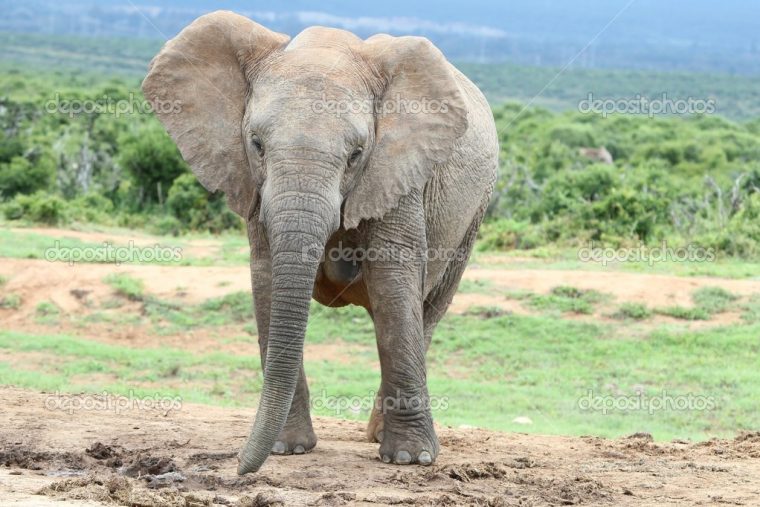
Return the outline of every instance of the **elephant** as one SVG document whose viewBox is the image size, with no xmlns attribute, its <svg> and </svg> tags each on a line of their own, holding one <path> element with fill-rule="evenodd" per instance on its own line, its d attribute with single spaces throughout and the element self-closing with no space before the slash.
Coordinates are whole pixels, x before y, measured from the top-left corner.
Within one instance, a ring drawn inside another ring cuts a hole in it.
<svg viewBox="0 0 760 507">
<path fill-rule="evenodd" d="M 309 391 L 303 365 L 305 333 L 312 299 L 331 308 L 353 304 L 366 309 L 374 324 L 381 372 L 380 385 L 367 430 L 369 440 L 379 443 L 379 457 L 384 463 L 431 465 L 439 454 L 439 443 L 433 426 L 427 382 L 426 355 L 433 331 L 450 304 L 468 260 L 495 183 L 499 152 L 498 137 L 490 107 L 483 95 L 426 37 L 378 35 L 363 39 L 345 30 L 314 26 L 291 38 L 227 10 L 201 15 L 166 44 L 152 60 L 142 86 L 143 93 L 200 183 L 210 192 L 223 192 L 231 209 L 245 220 L 249 242 L 252 291 L 263 374 L 263 388 L 250 436 L 238 456 L 238 474 L 258 471 L 270 454 L 299 454 L 311 451 L 318 442 L 311 421 Z"/>
</svg>

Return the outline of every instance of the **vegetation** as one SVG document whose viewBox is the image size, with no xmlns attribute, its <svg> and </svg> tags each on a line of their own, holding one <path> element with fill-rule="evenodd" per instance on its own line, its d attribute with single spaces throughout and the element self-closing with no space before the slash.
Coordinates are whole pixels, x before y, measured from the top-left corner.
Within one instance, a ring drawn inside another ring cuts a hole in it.
<svg viewBox="0 0 760 507">
<path fill-rule="evenodd" d="M 514 104 L 495 109 L 495 117 L 502 139 L 502 168 L 489 214 L 489 222 L 482 228 L 480 249 L 532 249 L 549 244 L 588 246 L 628 247 L 626 255 L 637 252 L 630 247 L 642 247 L 639 257 L 654 254 L 653 249 L 665 246 L 665 257 L 713 259 L 720 254 L 755 259 L 760 253 L 760 136 L 756 122 L 738 124 L 716 117 L 701 116 L 687 119 L 621 115 L 609 117 L 571 113 L 556 115 L 541 109 L 523 110 L 521 105 Z M 580 154 L 580 148 L 605 146 L 615 159 L 614 165 L 596 163 Z"/>
<path fill-rule="evenodd" d="M 756 365 L 758 324 L 695 332 L 654 329 L 643 335 L 619 333 L 610 340 L 615 328 L 568 319 L 481 313 L 473 315 L 449 315 L 441 322 L 428 355 L 430 392 L 436 401 L 434 416 L 439 423 L 455 426 L 465 424 L 514 431 L 557 434 L 618 436 L 638 431 L 650 432 L 658 439 L 695 438 L 733 435 L 736 430 L 758 427 L 755 387 L 760 379 Z M 0 331 L 0 351 L 15 355 L 13 361 L 0 361 L 0 383 L 45 390 L 110 392 L 117 394 L 180 396 L 183 401 L 238 406 L 255 406 L 261 389 L 261 371 L 255 338 L 233 334 L 218 337 L 215 348 L 167 347 L 157 337 L 155 346 L 144 348 L 97 342 L 83 337 L 57 334 L 34 334 Z M 373 393 L 380 379 L 371 320 L 362 309 L 351 307 L 328 309 L 314 304 L 307 333 L 308 346 L 342 350 L 351 361 L 316 359 L 308 353 L 304 358 L 308 377 L 316 414 L 366 420 Z M 710 406 L 697 406 L 684 410 L 612 409 L 606 412 L 584 404 L 588 394 L 603 401 L 666 397 L 673 399 L 695 397 L 709 401 Z M 360 410 L 340 410 L 323 402 L 338 397 L 349 400 L 366 399 Z M 517 416 L 528 416 L 534 424 L 524 427 L 511 422 Z M 195 307 L 196 319 L 206 318 Z M 240 342 L 248 352 L 240 354 Z"/>
<path fill-rule="evenodd" d="M 553 244 L 576 247 L 593 242 L 598 245 L 655 248 L 664 242 L 676 248 L 691 245 L 716 255 L 756 258 L 760 253 L 760 120 L 733 122 L 717 116 L 663 117 L 562 113 L 511 103 L 494 108 L 502 149 L 500 176 L 481 236 L 480 249 L 532 249 Z M 146 108 L 135 78 L 105 78 L 86 73 L 73 75 L 64 71 L 33 73 L 12 68 L 0 77 L 0 213 L 6 220 L 50 224 L 92 223 L 146 229 L 166 236 L 192 231 L 219 231 L 242 228 L 242 221 L 228 210 L 221 195 L 210 195 L 191 175 L 170 138 Z M 599 164 L 579 154 L 579 148 L 605 146 L 614 158 L 614 165 Z"/>
<path fill-rule="evenodd" d="M 21 297 L 17 294 L 13 293 L 8 293 L 0 297 L 0 309 L 16 309 L 20 307 L 22 301 Z"/>
<path fill-rule="evenodd" d="M 639 303 L 634 303 L 626 302 L 621 305 L 617 311 L 613 315 L 613 317 L 621 319 L 642 320 L 648 319 L 652 316 L 652 312 L 646 305 Z"/>
<path fill-rule="evenodd" d="M 713 315 L 727 311 L 739 298 L 739 297 L 720 287 L 704 287 L 695 291 L 692 295 L 694 307 L 680 307 L 680 306 L 661 308 L 655 309 L 656 313 L 684 320 L 709 320 Z"/>
<path fill-rule="evenodd" d="M 601 293 L 591 290 L 582 290 L 572 287 L 560 286 L 552 289 L 549 295 L 539 295 L 535 294 L 531 295 L 528 301 L 529 306 L 537 310 L 556 310 L 556 311 L 582 314 L 592 314 L 594 310 L 594 305 L 602 301 L 604 297 Z"/>
<path fill-rule="evenodd" d="M 144 297 L 144 285 L 142 281 L 127 274 L 114 274 L 107 276 L 104 280 L 104 282 L 111 286 L 117 294 L 126 298 L 132 301 L 141 301 Z"/>
</svg>

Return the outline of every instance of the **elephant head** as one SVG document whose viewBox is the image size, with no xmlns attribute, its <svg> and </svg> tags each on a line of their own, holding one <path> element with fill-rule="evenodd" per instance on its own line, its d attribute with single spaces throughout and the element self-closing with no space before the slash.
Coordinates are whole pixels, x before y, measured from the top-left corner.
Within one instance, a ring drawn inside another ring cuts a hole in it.
<svg viewBox="0 0 760 507">
<path fill-rule="evenodd" d="M 292 40 L 233 13 L 219 11 L 200 17 L 169 42 L 153 60 L 142 86 L 145 95 L 202 185 L 210 191 L 224 191 L 230 208 L 247 220 L 261 220 L 272 255 L 272 286 L 270 327 L 262 396 L 249 440 L 241 452 L 238 473 L 254 472 L 263 464 L 286 420 L 298 377 L 311 296 L 319 260 L 328 237 L 340 227 L 355 228 L 362 220 L 382 218 L 405 194 L 424 187 L 436 165 L 446 161 L 456 140 L 467 128 L 466 110 L 453 71 L 433 45 L 423 38 L 376 36 L 364 41 L 345 31 L 317 27 L 306 30 Z"/>
</svg>

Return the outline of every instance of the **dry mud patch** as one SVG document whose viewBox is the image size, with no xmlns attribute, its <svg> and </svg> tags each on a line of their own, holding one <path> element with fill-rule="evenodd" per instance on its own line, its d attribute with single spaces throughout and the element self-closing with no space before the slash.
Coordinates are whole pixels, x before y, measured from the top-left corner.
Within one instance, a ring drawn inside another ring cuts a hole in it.
<svg viewBox="0 0 760 507">
<path fill-rule="evenodd" d="M 320 440 L 313 453 L 300 456 L 272 456 L 258 473 L 242 477 L 236 476 L 236 453 L 246 436 L 255 411 L 186 404 L 170 413 L 148 410 L 66 412 L 46 409 L 47 394 L 7 387 L 0 390 L 3 408 L 0 418 L 0 493 L 4 505 L 123 505 L 127 506 L 276 505 L 687 505 L 711 504 L 756 505 L 760 496 L 760 433 L 749 433 L 728 441 L 654 443 L 646 433 L 615 440 L 501 433 L 477 429 L 438 428 L 443 452 L 432 467 L 400 467 L 383 464 L 377 457 L 377 445 L 364 442 L 364 423 L 317 417 L 314 426 Z"/>
</svg>

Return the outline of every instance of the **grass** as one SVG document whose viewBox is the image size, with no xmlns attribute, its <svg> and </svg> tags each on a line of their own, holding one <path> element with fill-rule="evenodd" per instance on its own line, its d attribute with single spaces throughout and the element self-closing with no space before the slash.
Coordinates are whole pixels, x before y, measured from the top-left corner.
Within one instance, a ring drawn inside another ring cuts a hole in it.
<svg viewBox="0 0 760 507">
<path fill-rule="evenodd" d="M 460 283 L 458 288 L 458 292 L 462 293 L 466 293 L 489 294 L 493 292 L 494 288 L 493 283 L 487 280 L 475 279 L 477 280 L 471 280 L 463 279 Z"/>
<path fill-rule="evenodd" d="M 549 295 L 532 295 L 528 300 L 528 305 L 535 310 L 544 311 L 557 311 L 565 313 L 588 314 L 594 314 L 595 305 L 601 302 L 607 297 L 599 292 L 592 290 L 583 290 L 572 287 L 564 286 L 560 286 L 552 289 Z"/>
<path fill-rule="evenodd" d="M 60 307 L 49 301 L 43 301 L 38 303 L 35 309 L 35 321 L 44 324 L 55 324 L 58 322 L 60 315 Z"/>
<path fill-rule="evenodd" d="M 619 306 L 618 310 L 613 314 L 613 318 L 634 320 L 639 321 L 651 318 L 653 313 L 646 305 L 639 303 L 626 302 Z"/>
<path fill-rule="evenodd" d="M 674 306 L 654 309 L 655 313 L 679 319 L 692 321 L 699 320 L 710 320 L 714 315 L 728 311 L 739 298 L 739 297 L 720 287 L 703 287 L 696 290 L 692 295 L 693 307 Z"/>
<path fill-rule="evenodd" d="M 472 261 L 484 267 L 515 270 L 530 269 L 565 270 L 645 273 L 685 277 L 716 277 L 734 279 L 760 279 L 760 261 L 756 260 L 726 257 L 720 257 L 711 262 L 684 261 L 684 262 L 670 260 L 654 263 L 632 261 L 603 264 L 599 262 L 585 262 L 580 260 L 577 248 L 546 246 L 528 250 L 497 251 L 489 250 L 478 250 L 481 244 L 477 243 Z"/>
<path fill-rule="evenodd" d="M 712 315 L 705 308 L 695 307 L 672 306 L 670 307 L 665 307 L 657 308 L 653 311 L 658 314 L 682 320 L 694 321 L 699 320 L 709 320 Z"/>
<path fill-rule="evenodd" d="M 551 245 L 530 250 L 508 251 L 481 251 L 477 244 L 471 262 L 487 267 L 497 267 L 501 269 L 543 269 L 601 271 L 621 271 L 641 273 L 664 274 L 687 277 L 694 276 L 740 279 L 760 279 L 760 261 L 734 258 L 719 258 L 712 262 L 687 261 L 683 262 L 668 261 L 651 264 L 644 262 L 628 262 L 605 265 L 578 260 L 578 249 Z M 138 235 L 141 239 L 153 239 L 163 247 L 181 248 L 181 259 L 175 264 L 185 266 L 239 266 L 249 264 L 248 241 L 243 233 L 230 232 L 219 236 L 207 234 L 194 233 L 175 238 L 158 237 L 124 228 L 98 227 L 96 231 L 113 236 L 113 246 L 125 246 Z M 73 237 L 60 237 L 19 230 L 10 230 L 7 223 L 0 227 L 0 257 L 17 258 L 44 259 L 47 251 L 57 245 L 62 250 L 69 248 L 103 248 L 103 243 L 82 241 Z M 462 292 L 487 292 L 490 286 L 487 282 L 474 282 L 464 281 L 459 285 Z M 192 245 L 200 243 L 218 245 L 214 252 L 193 253 Z M 115 259 L 106 257 L 97 261 L 113 263 Z M 160 261 L 146 261 L 141 263 L 154 264 Z"/>
<path fill-rule="evenodd" d="M 599 324 L 562 318 L 565 313 L 592 313 L 610 297 L 598 292 L 560 286 L 544 296 L 520 290 L 503 294 L 543 313 L 535 316 L 512 315 L 495 308 L 473 308 L 464 315 L 448 315 L 439 325 L 428 355 L 429 391 L 437 402 L 434 418 L 442 424 L 456 426 L 464 424 L 503 430 L 556 434 L 618 436 L 639 431 L 651 432 L 657 439 L 685 438 L 702 439 L 758 428 L 760 421 L 756 408 L 756 387 L 760 380 L 756 365 L 760 344 L 760 295 L 739 301 L 734 294 L 713 287 L 694 292 L 694 308 L 649 309 L 646 305 L 619 304 L 615 315 L 627 321 Z M 180 396 L 184 401 L 229 406 L 255 406 L 262 385 L 250 292 L 239 292 L 194 305 L 162 300 L 146 294 L 140 280 L 120 273 L 106 279 L 116 293 L 74 324 L 80 327 L 84 336 L 18 333 L 0 330 L 0 350 L 14 358 L 0 363 L 0 384 L 13 384 L 40 390 L 81 391 Z M 304 358 L 313 399 L 370 399 L 380 380 L 373 323 L 363 308 L 350 307 L 330 309 L 313 304 L 306 338 L 309 345 L 337 346 L 351 356 L 335 360 Z M 742 311 L 745 324 L 697 332 L 674 328 L 646 328 L 631 334 L 623 331 L 629 320 L 643 320 L 655 313 L 667 312 L 688 319 L 705 318 L 734 307 Z M 608 410 L 584 409 L 581 402 L 589 396 L 603 401 L 634 397 L 639 391 L 649 398 L 702 396 L 715 402 L 712 410 Z M 155 348 L 139 348 L 101 343 L 85 337 L 91 322 L 141 326 L 157 336 Z M 219 346 L 217 353 L 159 346 L 161 334 L 181 333 L 205 327 L 220 327 Z M 182 264 L 247 263 L 246 239 L 242 236 L 222 237 L 219 254 L 183 258 Z M 522 269 L 533 263 L 539 268 L 564 269 L 574 262 L 546 250 L 533 260 L 511 259 L 500 269 Z M 0 229 L 0 254 L 23 255 L 46 243 L 33 237 L 28 244 L 3 238 L 25 238 L 25 234 Z M 324 404 L 315 407 L 314 414 L 366 420 L 370 403 L 358 410 L 337 410 Z M 46 300 L 34 309 L 37 321 L 55 323 L 61 316 L 54 304 Z M 492 283 L 463 281 L 462 292 L 492 293 Z M 728 261 L 716 271 L 744 277 L 740 262 Z M 480 253 L 478 263 L 497 262 L 511 255 Z M 243 354 L 223 351 L 231 343 L 251 351 Z M 534 424 L 527 426 L 511 423 L 517 416 L 528 416 Z M 206 239 L 189 235 L 180 241 L 190 243 Z M 665 268 L 653 265 L 653 273 Z"/>
<path fill-rule="evenodd" d="M 144 298 L 144 285 L 142 281 L 127 274 L 122 274 L 117 273 L 106 276 L 103 281 L 112 287 L 117 294 L 126 298 L 131 301 L 142 301 Z"/>
<path fill-rule="evenodd" d="M 746 303 L 742 305 L 742 316 L 743 320 L 749 323 L 760 323 L 760 294 L 756 294 L 751 296 Z"/>
<path fill-rule="evenodd" d="M 210 299 L 198 305 L 179 304 L 161 300 L 153 297 L 146 298 L 143 310 L 153 324 L 155 331 L 160 334 L 165 334 L 181 332 L 201 327 L 223 326 L 233 324 L 246 324 L 245 331 L 250 335 L 256 335 L 256 330 L 253 315 L 252 297 L 250 293 L 241 291 L 216 298 Z"/>
<path fill-rule="evenodd" d="M 14 310 L 19 308 L 21 304 L 22 300 L 18 294 L 11 293 L 0 297 L 0 309 L 9 309 Z"/>
<path fill-rule="evenodd" d="M 702 308 L 711 314 L 723 313 L 728 310 L 732 303 L 736 301 L 739 297 L 720 287 L 703 287 L 694 292 L 692 298 L 696 306 Z"/>
<path fill-rule="evenodd" d="M 95 253 L 89 262 L 100 263 L 167 264 L 186 266 L 223 266 L 245 265 L 249 264 L 248 241 L 245 234 L 232 232 L 217 236 L 205 234 L 190 234 L 177 238 L 153 236 L 145 232 L 127 229 L 102 227 L 95 231 L 84 231 L 106 234 L 110 237 L 109 243 L 114 247 L 110 250 L 106 250 L 103 242 L 85 241 L 71 235 L 56 236 L 21 230 L 11 230 L 8 223 L 0 227 L 0 257 L 26 259 L 45 259 L 50 261 L 67 263 L 71 261 L 72 251 L 77 251 L 77 255 L 86 249 Z M 168 255 L 160 258 L 134 253 L 132 259 L 125 261 L 119 256 L 127 254 L 125 249 L 118 253 L 115 248 L 122 247 L 129 248 L 130 241 L 141 240 L 140 245 L 134 245 L 133 250 L 138 250 L 144 241 L 147 250 L 154 250 L 156 243 L 163 249 L 179 249 L 180 256 Z M 200 252 L 193 254 L 193 243 L 218 243 L 219 247 L 209 252 Z"/>
<path fill-rule="evenodd" d="M 760 323 L 699 332 L 688 332 L 660 329 L 643 336 L 615 335 L 613 327 L 543 316 L 479 315 L 445 317 L 433 339 L 428 358 L 430 392 L 437 404 L 434 416 L 440 423 L 455 426 L 465 424 L 503 430 L 558 434 L 617 436 L 645 430 L 659 439 L 723 436 L 760 425 L 760 416 L 756 410 L 756 390 L 760 377 L 756 364 Z M 252 338 L 236 337 L 234 341 L 250 341 L 250 354 L 200 353 L 165 347 L 138 349 L 63 335 L 37 335 L 0 331 L 0 349 L 18 356 L 13 362 L 0 363 L 0 382 L 42 390 L 130 392 L 182 397 L 184 401 L 234 406 L 254 406 L 262 385 L 257 347 Z M 369 399 L 380 381 L 373 326 L 365 310 L 353 307 L 329 309 L 314 304 L 307 332 L 308 344 L 350 344 L 351 361 L 304 359 L 313 399 Z M 601 401 L 633 396 L 643 389 L 644 396 L 701 397 L 712 399 L 716 408 L 706 411 L 684 410 L 613 410 L 606 413 L 581 407 L 589 392 Z M 369 410 L 339 411 L 323 403 L 315 407 L 315 414 L 365 419 Z M 212 306 L 234 314 L 235 302 L 217 301 Z M 523 426 L 511 423 L 518 416 L 531 417 L 533 425 Z M 231 338 L 220 338 L 220 345 Z"/>
</svg>

